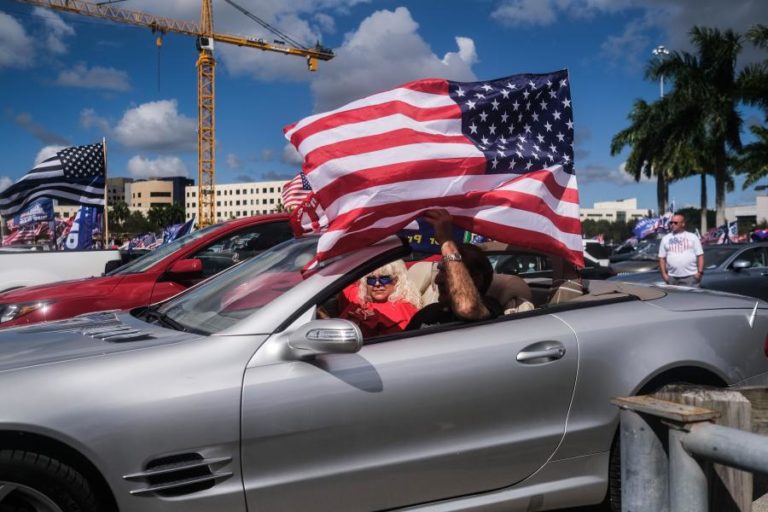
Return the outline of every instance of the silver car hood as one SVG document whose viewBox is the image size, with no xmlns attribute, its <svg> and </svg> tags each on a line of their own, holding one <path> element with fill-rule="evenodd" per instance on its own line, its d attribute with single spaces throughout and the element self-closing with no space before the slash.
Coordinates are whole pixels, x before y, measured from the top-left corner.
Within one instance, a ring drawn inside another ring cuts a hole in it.
<svg viewBox="0 0 768 512">
<path fill-rule="evenodd" d="M 162 344 L 174 343 L 184 339 L 189 339 L 190 334 L 162 328 L 146 323 L 127 314 L 121 314 L 116 311 L 107 311 L 87 314 L 65 320 L 42 323 L 26 327 L 19 327 L 0 330 L 0 372 L 24 367 L 41 365 L 134 350 Z"/>
</svg>

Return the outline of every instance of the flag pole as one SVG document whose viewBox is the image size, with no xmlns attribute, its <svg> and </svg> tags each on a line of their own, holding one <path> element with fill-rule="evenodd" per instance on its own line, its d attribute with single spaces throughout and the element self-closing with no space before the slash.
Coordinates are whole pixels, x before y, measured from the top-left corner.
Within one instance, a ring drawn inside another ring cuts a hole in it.
<svg viewBox="0 0 768 512">
<path fill-rule="evenodd" d="M 104 234 L 103 238 L 102 243 L 103 248 L 107 248 L 107 244 L 109 239 L 108 222 L 108 194 L 107 171 L 107 152 L 106 139 L 104 136 L 102 139 L 104 162 L 104 177 L 105 181 L 104 196 L 104 211 L 103 215 L 104 219 Z"/>
</svg>

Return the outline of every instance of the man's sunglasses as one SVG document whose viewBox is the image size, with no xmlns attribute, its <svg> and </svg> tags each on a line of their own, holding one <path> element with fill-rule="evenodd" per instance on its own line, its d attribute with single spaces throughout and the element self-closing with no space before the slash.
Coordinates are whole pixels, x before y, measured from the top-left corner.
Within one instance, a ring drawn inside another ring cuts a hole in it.
<svg viewBox="0 0 768 512">
<path fill-rule="evenodd" d="M 366 276 L 366 284 L 370 286 L 375 286 L 377 283 L 384 286 L 394 283 L 394 277 L 389 275 L 383 275 L 379 276 Z"/>
<path fill-rule="evenodd" d="M 674 224 L 676 225 L 681 223 L 678 221 L 670 221 L 669 224 Z"/>
</svg>

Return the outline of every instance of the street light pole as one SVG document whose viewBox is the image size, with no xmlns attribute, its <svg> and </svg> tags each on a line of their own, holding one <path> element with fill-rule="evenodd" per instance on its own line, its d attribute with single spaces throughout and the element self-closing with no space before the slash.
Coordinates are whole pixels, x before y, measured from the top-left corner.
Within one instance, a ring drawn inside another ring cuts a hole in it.
<svg viewBox="0 0 768 512">
<path fill-rule="evenodd" d="M 668 49 L 662 45 L 658 45 L 657 47 L 652 50 L 652 54 L 660 60 L 663 60 L 665 56 L 669 55 L 670 53 Z M 663 73 L 660 77 L 660 97 L 663 98 L 664 96 L 664 78 Z"/>
</svg>

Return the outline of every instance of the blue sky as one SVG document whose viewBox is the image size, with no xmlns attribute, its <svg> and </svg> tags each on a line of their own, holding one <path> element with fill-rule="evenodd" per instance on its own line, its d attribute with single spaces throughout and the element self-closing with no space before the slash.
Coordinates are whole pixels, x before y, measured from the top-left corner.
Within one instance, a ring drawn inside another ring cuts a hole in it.
<svg viewBox="0 0 768 512">
<path fill-rule="evenodd" d="M 590 208 L 595 201 L 637 197 L 641 208 L 655 208 L 655 183 L 636 183 L 621 170 L 626 153 L 612 158 L 609 147 L 612 136 L 627 125 L 627 115 L 637 97 L 652 101 L 659 95 L 659 83 L 644 80 L 644 68 L 656 44 L 675 50 L 690 50 L 687 33 L 695 24 L 746 31 L 754 22 L 768 19 L 768 3 L 763 0 L 450 0 L 373 1 L 355 0 L 237 0 L 244 8 L 310 46 L 319 40 L 338 55 L 331 62 L 321 62 L 316 73 L 307 72 L 303 58 L 217 44 L 216 101 L 217 183 L 289 178 L 298 168 L 295 152 L 286 147 L 281 128 L 308 115 L 418 78 L 439 77 L 462 81 L 487 80 L 524 72 L 547 72 L 568 67 L 571 80 L 576 140 L 575 160 L 582 205 Z M 0 189 L 22 176 L 50 146 L 81 145 L 107 138 L 109 175 L 143 177 L 185 175 L 196 179 L 196 52 L 193 37 L 168 34 L 159 51 L 150 30 L 32 7 L 9 0 L 0 0 L 0 133 L 4 157 L 0 163 Z M 213 0 L 215 32 L 273 39 L 271 34 L 221 0 Z M 126 0 L 116 6 L 191 21 L 199 20 L 200 0 Z M 679 207 L 698 204 L 698 178 L 672 184 L 670 195 Z M 742 191 L 740 179 L 728 197 L 728 205 L 752 203 L 755 190 Z M 762 113 L 743 108 L 746 124 L 762 121 Z M 745 60 L 763 57 L 745 42 Z M 710 182 L 710 202 L 715 194 Z"/>
</svg>

